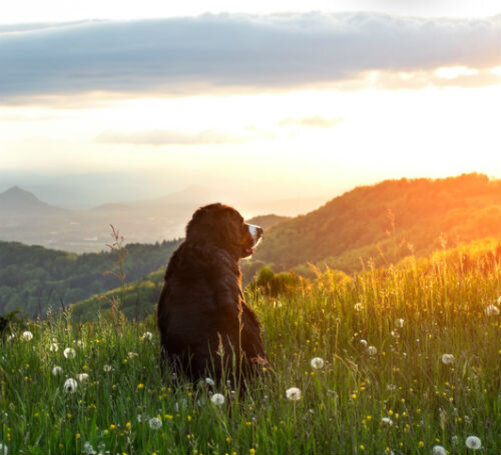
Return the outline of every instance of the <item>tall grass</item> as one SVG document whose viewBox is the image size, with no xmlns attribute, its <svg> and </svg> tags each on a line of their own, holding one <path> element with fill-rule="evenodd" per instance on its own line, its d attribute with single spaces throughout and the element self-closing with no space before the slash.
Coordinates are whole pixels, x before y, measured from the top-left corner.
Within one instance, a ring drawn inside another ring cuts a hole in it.
<svg viewBox="0 0 501 455">
<path fill-rule="evenodd" d="M 263 324 L 267 351 L 276 371 L 252 383 L 246 395 L 232 394 L 229 385 L 215 386 L 178 382 L 168 374 L 162 378 L 159 362 L 159 345 L 153 322 L 131 323 L 121 318 L 99 319 L 97 323 L 71 324 L 68 312 L 29 325 L 34 338 L 26 341 L 19 330 L 11 340 L 3 340 L 0 363 L 0 444 L 8 446 L 8 453 L 43 454 L 117 453 L 145 454 L 430 454 L 436 444 L 455 454 L 474 453 L 464 445 L 466 437 L 476 435 L 482 440 L 481 454 L 499 454 L 501 450 L 501 316 L 485 309 L 490 305 L 500 308 L 501 285 L 499 264 L 493 261 L 489 267 L 473 266 L 466 267 L 438 252 L 432 260 L 418 263 L 412 258 L 403 266 L 380 270 L 370 268 L 352 277 L 328 270 L 318 274 L 316 279 L 283 296 L 271 297 L 256 292 L 247 296 Z M 90 376 L 72 393 L 64 392 L 64 380 L 85 372 Z M 301 400 L 289 401 L 284 392 L 293 386 L 301 389 Z M 224 394 L 226 402 L 218 407 L 210 399 L 213 392 Z M 321 370 L 311 367 L 310 360 L 319 356 L 326 362 Z M 68 346 L 76 350 L 76 357 L 66 359 L 62 351 Z M 151 429 L 150 418 L 161 419 L 161 428 Z M 453 354 L 452 364 L 443 364 L 442 354 Z M 56 377 L 51 371 L 58 364 L 64 371 Z M 144 333 L 153 332 L 152 340 Z M 49 349 L 57 343 L 58 351 Z"/>
</svg>

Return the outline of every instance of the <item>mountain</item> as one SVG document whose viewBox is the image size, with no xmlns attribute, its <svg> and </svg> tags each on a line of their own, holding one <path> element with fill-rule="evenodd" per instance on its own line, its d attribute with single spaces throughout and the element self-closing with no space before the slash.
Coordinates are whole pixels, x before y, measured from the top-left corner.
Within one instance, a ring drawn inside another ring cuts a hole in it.
<svg viewBox="0 0 501 455">
<path fill-rule="evenodd" d="M 388 180 L 372 186 L 359 187 L 336 198 L 314 211 L 282 222 L 270 228 L 252 260 L 273 265 L 275 270 L 284 270 L 311 263 L 351 271 L 361 267 L 361 260 L 366 262 L 371 259 L 378 265 L 390 264 L 411 253 L 423 256 L 444 245 L 450 246 L 489 236 L 501 239 L 501 180 L 488 180 L 485 175 L 468 174 L 444 179 L 414 179 Z"/>
<path fill-rule="evenodd" d="M 41 201 L 32 193 L 22 189 L 17 186 L 13 186 L 2 193 L 0 193 L 0 215 L 4 216 L 34 216 L 58 214 L 64 212 L 64 209 L 57 208 Z"/>
<path fill-rule="evenodd" d="M 273 214 L 263 215 L 256 216 L 247 220 L 246 219 L 246 223 L 256 225 L 262 227 L 263 229 L 267 229 L 285 220 L 291 219 L 290 217 L 280 216 Z"/>
</svg>

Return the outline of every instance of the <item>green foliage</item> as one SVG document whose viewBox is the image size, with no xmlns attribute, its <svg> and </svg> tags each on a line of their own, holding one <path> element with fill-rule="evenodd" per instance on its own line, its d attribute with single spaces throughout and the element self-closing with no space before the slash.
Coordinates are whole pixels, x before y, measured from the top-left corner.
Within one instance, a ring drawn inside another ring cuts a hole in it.
<svg viewBox="0 0 501 455">
<path fill-rule="evenodd" d="M 70 311 L 28 325 L 34 339 L 24 339 L 20 332 L 2 343 L 0 361 L 0 443 L 8 446 L 8 453 L 44 454 L 49 453 L 80 454 L 88 451 L 134 454 L 320 454 L 430 454 L 437 443 L 450 453 L 468 453 L 464 440 L 472 434 L 481 438 L 484 455 L 501 453 L 501 315 L 491 308 L 501 308 L 501 267 L 494 242 L 478 242 L 473 245 L 438 251 L 428 258 L 409 257 L 389 268 L 369 267 L 351 277 L 339 271 L 311 269 L 314 276 L 308 286 L 273 297 L 258 290 L 246 293 L 249 304 L 255 309 L 264 327 L 266 348 L 275 372 L 249 383 L 247 395 L 232 394 L 226 383 L 218 384 L 212 389 L 204 382 L 194 385 L 161 373 L 159 362 L 159 341 L 152 316 L 143 323 L 129 323 L 118 315 L 100 316 L 96 322 L 70 323 Z M 285 391 L 294 386 L 302 390 L 299 401 L 288 401 Z M 75 393 L 64 392 L 65 379 L 75 378 L 79 383 Z M 216 407 L 210 399 L 213 392 L 224 394 L 225 403 Z M 315 370 L 310 363 L 315 356 L 324 359 L 323 367 Z M 153 430 L 148 421 L 154 417 L 161 419 L 161 428 Z M 75 357 L 66 358 L 63 353 L 66 346 L 75 349 Z M 443 364 L 442 354 L 453 354 L 452 364 Z M 54 376 L 51 372 L 55 365 L 62 367 L 62 374 Z M 82 372 L 90 375 L 85 381 L 77 378 Z M 145 331 L 154 332 L 151 341 Z"/>
<path fill-rule="evenodd" d="M 124 274 L 127 283 L 140 279 L 168 262 L 169 257 L 179 243 L 178 240 L 153 244 L 126 244 L 127 258 L 122 264 L 123 270 L 118 269 L 116 251 L 83 254 L 79 255 L 48 249 L 38 246 L 29 246 L 14 242 L 0 242 L 0 314 L 19 309 L 31 316 L 44 316 L 49 306 L 60 308 L 63 301 L 63 306 L 85 299 L 92 295 L 102 293 L 114 288 L 120 283 L 117 274 Z"/>
</svg>

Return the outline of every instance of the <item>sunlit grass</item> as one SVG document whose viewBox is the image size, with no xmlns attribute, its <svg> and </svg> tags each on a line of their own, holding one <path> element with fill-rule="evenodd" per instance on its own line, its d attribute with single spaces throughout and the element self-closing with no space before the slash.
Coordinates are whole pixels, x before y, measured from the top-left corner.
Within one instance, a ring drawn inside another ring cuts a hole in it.
<svg viewBox="0 0 501 455">
<path fill-rule="evenodd" d="M 480 438 L 483 454 L 500 454 L 501 442 L 501 316 L 491 307 L 500 308 L 501 286 L 499 264 L 484 269 L 478 265 L 462 271 L 437 254 L 433 260 L 417 264 L 412 258 L 405 266 L 382 270 L 370 269 L 352 278 L 328 271 L 286 296 L 270 297 L 257 293 L 247 296 L 264 325 L 267 351 L 276 371 L 250 385 L 248 393 L 240 397 L 226 385 L 176 383 L 168 377 L 162 379 L 159 363 L 159 341 L 153 322 L 129 323 L 118 317 L 80 325 L 70 324 L 68 315 L 58 315 L 28 326 L 32 339 L 21 330 L 3 343 L 0 364 L 0 444 L 8 447 L 8 453 L 51 454 L 103 453 L 150 454 L 351 454 L 431 454 L 434 446 L 441 446 L 451 453 L 475 453 L 465 445 L 469 436 Z M 78 386 L 72 391 L 65 391 L 65 382 L 72 377 Z M 61 374 L 52 374 L 55 367 L 63 368 Z"/>
</svg>

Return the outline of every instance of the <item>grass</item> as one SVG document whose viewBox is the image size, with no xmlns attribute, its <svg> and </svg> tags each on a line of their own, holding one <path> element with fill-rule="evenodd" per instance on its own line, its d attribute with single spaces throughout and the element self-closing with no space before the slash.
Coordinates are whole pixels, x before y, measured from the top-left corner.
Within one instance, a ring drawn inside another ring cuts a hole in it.
<svg viewBox="0 0 501 455">
<path fill-rule="evenodd" d="M 418 262 L 411 258 L 401 265 L 384 270 L 369 269 L 352 277 L 331 271 L 319 272 L 316 279 L 283 296 L 271 297 L 258 293 L 248 296 L 249 303 L 255 308 L 264 327 L 267 350 L 276 372 L 253 383 L 247 396 L 232 395 L 229 386 L 216 386 L 214 391 L 206 384 L 176 383 L 171 377 L 161 378 L 158 337 L 153 322 L 131 323 L 120 317 L 100 318 L 97 323 L 72 324 L 68 312 L 29 324 L 34 339 L 24 340 L 20 329 L 12 339 L 2 341 L 0 364 L 0 444 L 8 446 L 8 454 L 79 454 L 83 453 L 138 454 L 430 454 L 436 444 L 455 454 L 475 453 L 464 445 L 468 435 L 478 436 L 483 444 L 478 453 L 499 454 L 501 450 L 501 315 L 486 315 L 488 304 L 500 308 L 501 283 L 499 263 L 481 261 L 485 251 L 463 268 L 456 252 L 450 255 L 439 251 L 431 260 Z M 85 372 L 90 377 L 79 383 L 75 393 L 64 393 L 64 381 Z M 301 389 L 301 400 L 289 401 L 284 392 L 293 386 Z M 225 402 L 219 407 L 210 400 L 212 392 L 224 394 Z M 314 369 L 309 362 L 316 356 L 325 361 L 322 369 Z M 64 358 L 64 348 L 71 347 L 77 352 L 74 358 Z M 162 421 L 162 428 L 152 429 L 149 420 L 156 417 Z M 443 353 L 454 355 L 452 365 L 441 362 Z M 64 373 L 54 377 L 52 368 L 60 365 Z M 152 331 L 152 340 L 142 335 Z M 49 350 L 54 342 L 59 350 Z"/>
</svg>

